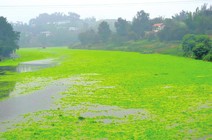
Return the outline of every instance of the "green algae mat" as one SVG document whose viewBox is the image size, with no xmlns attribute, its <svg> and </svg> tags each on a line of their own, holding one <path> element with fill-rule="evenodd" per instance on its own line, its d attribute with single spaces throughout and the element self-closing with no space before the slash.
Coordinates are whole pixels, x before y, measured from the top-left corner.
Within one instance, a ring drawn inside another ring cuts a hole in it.
<svg viewBox="0 0 212 140">
<path fill-rule="evenodd" d="M 30 98 L 34 93 L 40 91 L 39 94 L 52 94 L 49 100 L 38 95 L 35 106 L 48 100 L 49 108 L 41 108 L 36 111 L 32 110 L 0 123 L 0 139 L 49 139 L 53 140 L 64 139 L 132 139 L 138 140 L 149 139 L 157 140 L 190 139 L 212 139 L 212 132 L 211 128 L 212 124 L 211 108 L 212 104 L 212 63 L 185 58 L 166 55 L 154 54 L 144 54 L 113 51 L 77 50 L 73 50 L 63 47 L 59 48 L 33 49 L 21 49 L 17 52 L 20 57 L 14 60 L 6 60 L 0 63 L 0 66 L 16 66 L 21 62 L 25 62 L 34 60 L 53 59 L 57 61 L 57 65 L 35 71 L 23 72 L 6 72 L 0 76 L 0 83 L 2 83 L 0 89 L 1 98 L 0 105 L 16 98 L 22 99 L 29 96 L 29 103 L 34 101 Z"/>
</svg>

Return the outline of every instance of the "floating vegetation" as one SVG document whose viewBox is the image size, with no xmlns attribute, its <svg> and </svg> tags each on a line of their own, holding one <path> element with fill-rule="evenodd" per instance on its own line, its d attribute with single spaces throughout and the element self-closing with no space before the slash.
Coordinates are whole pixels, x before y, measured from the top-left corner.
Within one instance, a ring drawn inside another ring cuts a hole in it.
<svg viewBox="0 0 212 140">
<path fill-rule="evenodd" d="M 211 118 L 212 64 L 206 62 L 172 56 L 155 54 L 144 54 L 123 52 L 76 50 L 70 50 L 66 48 L 48 48 L 44 50 L 34 49 L 20 49 L 18 52 L 24 59 L 3 62 L 3 64 L 9 64 L 14 65 L 25 61 L 54 58 L 60 60 L 60 65 L 57 65 L 36 71 L 6 75 L 1 76 L 0 83 L 2 93 L 5 91 L 10 93 L 11 97 L 0 102 L 0 105 L 10 101 L 14 104 L 10 106 L 12 111 L 22 103 L 15 103 L 15 99 L 22 99 L 25 104 L 31 111 L 27 111 L 19 114 L 14 120 L 20 117 L 22 121 L 11 121 L 14 119 L 0 123 L 0 139 L 101 139 L 202 139 L 211 139 Z M 29 106 L 35 102 L 34 106 L 38 107 L 47 104 L 46 108 L 42 107 L 36 110 Z M 9 112 L 9 109 L 4 108 L 5 112 Z M 8 86 L 11 82 L 11 87 Z"/>
</svg>

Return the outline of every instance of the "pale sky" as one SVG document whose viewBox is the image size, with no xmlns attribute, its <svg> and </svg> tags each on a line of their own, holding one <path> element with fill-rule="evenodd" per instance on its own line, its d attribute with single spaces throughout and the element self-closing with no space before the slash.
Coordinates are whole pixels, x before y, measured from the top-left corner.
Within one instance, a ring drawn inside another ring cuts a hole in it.
<svg viewBox="0 0 212 140">
<path fill-rule="evenodd" d="M 150 13 L 150 17 L 152 18 L 160 16 L 166 17 L 170 17 L 175 14 L 183 10 L 188 11 L 194 11 L 198 7 L 199 7 L 205 3 L 212 6 L 212 0 L 0 0 L 0 16 L 8 17 L 7 18 L 9 22 L 14 22 L 19 21 L 28 22 L 31 18 L 35 18 L 37 16 L 41 13 L 48 13 L 61 12 L 65 13 L 72 12 L 78 13 L 82 18 L 90 17 L 94 17 L 98 19 L 116 19 L 120 17 L 130 20 L 136 15 L 137 11 L 143 10 L 148 13 Z"/>
</svg>

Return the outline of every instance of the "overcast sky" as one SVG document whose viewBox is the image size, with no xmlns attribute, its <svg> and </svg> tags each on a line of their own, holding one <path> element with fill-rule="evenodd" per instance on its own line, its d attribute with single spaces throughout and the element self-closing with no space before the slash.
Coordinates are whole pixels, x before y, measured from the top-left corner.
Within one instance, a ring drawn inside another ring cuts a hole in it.
<svg viewBox="0 0 212 140">
<path fill-rule="evenodd" d="M 194 11 L 198 7 L 199 7 L 205 3 L 212 6 L 212 0 L 0 0 L 0 16 L 7 17 L 8 21 L 13 22 L 19 21 L 28 22 L 28 20 L 37 16 L 41 13 L 48 13 L 61 12 L 65 13 L 72 12 L 78 13 L 82 18 L 95 16 L 98 19 L 116 19 L 120 17 L 130 20 L 135 16 L 137 11 L 144 10 L 149 13 L 151 18 L 158 17 L 156 16 L 170 17 L 175 14 L 183 10 L 188 11 Z"/>
</svg>

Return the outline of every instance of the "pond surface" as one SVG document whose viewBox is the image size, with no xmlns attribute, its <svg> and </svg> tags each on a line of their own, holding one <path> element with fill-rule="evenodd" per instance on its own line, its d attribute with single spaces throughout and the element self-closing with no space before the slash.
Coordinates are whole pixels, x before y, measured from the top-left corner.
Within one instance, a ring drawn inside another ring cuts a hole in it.
<svg viewBox="0 0 212 140">
<path fill-rule="evenodd" d="M 80 76 L 75 76 L 77 77 L 73 77 L 55 80 L 56 81 L 51 81 L 48 85 L 41 89 L 40 90 L 34 91 L 30 94 L 26 94 L 12 97 L 2 101 L 0 101 L 0 132 L 5 131 L 6 131 L 7 127 L 7 123 L 3 126 L 4 122 L 11 122 L 11 121 L 15 123 L 16 122 L 16 118 L 27 113 L 35 112 L 45 110 L 54 109 L 58 107 L 55 103 L 55 102 L 63 96 L 60 93 L 65 91 L 72 86 L 78 84 L 93 84 L 91 83 L 82 82 Z"/>
<path fill-rule="evenodd" d="M 15 82 L 13 81 L 0 81 L 0 98 L 7 97 L 9 96 L 10 92 L 12 92 L 15 86 Z"/>
<path fill-rule="evenodd" d="M 8 66 L 0 66 L 0 98 L 7 97 L 12 90 L 13 90 L 15 86 L 15 82 L 13 81 L 6 81 L 2 80 L 2 77 L 6 75 L 10 75 L 14 73 L 15 71 L 16 73 L 16 67 Z"/>
<path fill-rule="evenodd" d="M 15 66 L 0 66 L 0 76 L 2 75 L 6 75 L 8 71 L 9 72 L 28 72 L 35 71 L 45 68 L 51 67 L 56 65 L 58 63 L 53 59 L 43 59 L 45 60 L 40 60 L 32 61 L 24 62 L 20 63 L 17 67 Z"/>
<path fill-rule="evenodd" d="M 20 63 L 17 67 L 15 66 L 0 66 L 0 98 L 7 97 L 11 91 L 13 91 L 15 85 L 15 81 L 1 81 L 1 77 L 4 76 L 8 75 L 13 74 L 16 72 L 22 73 L 23 72 L 27 72 L 36 71 L 45 68 L 51 67 L 56 65 L 58 63 L 53 59 L 43 59 L 45 60 L 40 60 L 24 62 Z"/>
<path fill-rule="evenodd" d="M 59 93 L 66 90 L 67 87 L 62 85 L 52 84 L 41 90 L 36 91 L 32 94 L 25 95 L 21 96 L 14 97 L 0 102 L 0 122 L 10 120 L 20 115 L 25 114 L 30 112 L 34 112 L 42 110 L 47 110 L 51 108 L 53 104 L 54 98 L 51 97 L 54 96 L 56 100 L 57 98 L 58 100 Z"/>
<path fill-rule="evenodd" d="M 51 96 L 56 95 L 56 93 L 63 91 L 67 88 L 66 87 L 62 85 L 49 85 L 44 89 L 37 91 L 34 93 L 29 95 L 16 97 L 7 99 L 8 100 L 0 101 L 0 122 L 8 120 L 13 118 L 18 115 L 36 111 L 41 110 L 49 109 L 51 105 Z M 15 81 L 6 81 L 1 78 L 7 75 L 13 74 L 16 72 L 22 73 L 23 72 L 29 72 L 38 70 L 56 65 L 56 62 L 52 59 L 44 59 L 46 60 L 42 60 L 25 62 L 20 63 L 17 67 L 13 66 L 0 66 L 0 98 L 8 97 L 10 93 L 14 90 L 16 83 Z"/>
<path fill-rule="evenodd" d="M 16 69 L 17 72 L 28 72 L 35 71 L 45 68 L 51 67 L 56 65 L 56 61 L 53 59 L 47 59 L 43 60 L 39 60 L 33 61 L 23 62 L 18 65 Z"/>
</svg>

